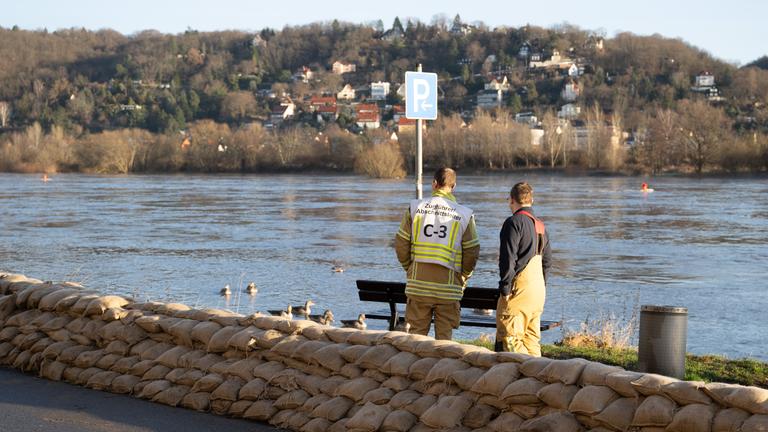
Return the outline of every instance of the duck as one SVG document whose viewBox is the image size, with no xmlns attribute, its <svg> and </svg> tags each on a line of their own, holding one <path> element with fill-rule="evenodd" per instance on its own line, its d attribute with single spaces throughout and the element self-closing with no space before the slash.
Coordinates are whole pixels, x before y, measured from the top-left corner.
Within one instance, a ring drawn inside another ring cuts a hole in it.
<svg viewBox="0 0 768 432">
<path fill-rule="evenodd" d="M 342 326 L 349 328 L 354 328 L 360 330 L 364 330 L 367 328 L 367 324 L 365 322 L 365 316 L 362 312 L 356 320 L 341 320 Z"/>
<path fill-rule="evenodd" d="M 323 325 L 330 325 L 334 320 L 334 316 L 331 310 L 326 309 L 322 315 L 308 315 L 308 318 L 312 321 L 317 322 Z"/>
<path fill-rule="evenodd" d="M 293 312 L 297 315 L 302 315 L 306 317 L 307 316 L 311 313 L 311 306 L 316 304 L 311 300 L 307 300 L 303 306 L 293 306 Z"/>
<path fill-rule="evenodd" d="M 473 311 L 475 314 L 484 315 L 489 315 L 489 316 L 493 314 L 493 309 L 482 309 L 477 308 L 473 309 Z"/>
<path fill-rule="evenodd" d="M 284 318 L 292 319 L 293 317 L 292 310 L 292 306 L 290 305 L 289 304 L 285 310 L 268 310 L 269 313 L 274 316 L 278 316 Z"/>
<path fill-rule="evenodd" d="M 220 291 L 220 295 L 225 296 L 229 296 L 232 294 L 229 283 L 228 285 L 227 283 Z"/>
<path fill-rule="evenodd" d="M 245 290 L 246 293 L 250 295 L 255 295 L 257 292 L 258 294 L 258 289 L 255 284 L 254 282 L 250 282 L 247 286 Z"/>
<path fill-rule="evenodd" d="M 409 333 L 409 332 L 411 325 L 401 318 L 397 323 L 395 326 L 394 330 L 397 331 L 406 332 L 404 333 Z"/>
<path fill-rule="evenodd" d="M 334 266 L 333 265 L 332 270 L 333 272 L 338 273 L 344 272 L 344 268 L 342 266 L 338 265 Z"/>
</svg>

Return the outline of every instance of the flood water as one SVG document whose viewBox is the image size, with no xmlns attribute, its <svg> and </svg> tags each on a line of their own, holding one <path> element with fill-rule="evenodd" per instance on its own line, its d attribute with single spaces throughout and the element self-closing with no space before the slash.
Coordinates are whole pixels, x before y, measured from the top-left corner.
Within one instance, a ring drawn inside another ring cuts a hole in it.
<svg viewBox="0 0 768 432">
<path fill-rule="evenodd" d="M 385 305 L 358 302 L 355 279 L 405 280 L 392 248 L 397 225 L 415 191 L 411 180 L 383 181 L 354 176 L 266 175 L 240 176 L 117 176 L 58 175 L 45 184 L 35 175 L 0 174 L 0 268 L 47 280 L 73 280 L 104 292 L 126 294 L 141 299 L 184 302 L 192 306 L 224 307 L 244 313 L 276 309 L 313 299 L 317 310 L 332 309 L 337 319 L 353 319 L 359 312 L 383 310 Z M 498 230 L 509 213 L 505 199 L 512 184 L 524 178 L 535 186 L 535 212 L 546 221 L 553 247 L 554 267 L 549 279 L 544 319 L 564 319 L 567 328 L 578 329 L 581 322 L 612 318 L 619 324 L 628 322 L 642 303 L 688 307 L 688 351 L 768 360 L 768 327 L 766 323 L 768 258 L 768 182 L 764 179 L 713 179 L 659 178 L 649 181 L 655 193 L 639 193 L 640 177 L 576 177 L 540 174 L 460 176 L 456 197 L 475 211 L 481 242 L 481 258 L 470 286 L 497 287 Z M 474 337 L 491 329 L 465 328 L 453 334 L 457 337 Z M 260 290 L 254 298 L 243 293 L 244 286 L 253 280 Z M 217 294 L 226 283 L 235 293 L 228 301 Z M 560 329 L 544 333 L 547 343 L 562 337 Z M 385 322 L 368 320 L 372 328 L 384 328 Z M 344 273 L 332 272 L 332 266 L 343 266 Z"/>
</svg>

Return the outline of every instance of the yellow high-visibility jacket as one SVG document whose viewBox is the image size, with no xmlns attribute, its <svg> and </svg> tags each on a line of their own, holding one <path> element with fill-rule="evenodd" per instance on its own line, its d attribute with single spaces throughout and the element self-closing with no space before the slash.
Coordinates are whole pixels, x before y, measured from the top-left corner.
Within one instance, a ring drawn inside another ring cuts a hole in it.
<svg viewBox="0 0 768 432">
<path fill-rule="evenodd" d="M 445 301 L 456 301 L 461 300 L 464 288 L 475 267 L 479 254 L 479 240 L 472 211 L 466 207 L 458 205 L 453 194 L 437 190 L 433 192 L 432 197 L 421 201 L 415 200 L 404 214 L 398 231 L 395 237 L 395 248 L 398 259 L 407 274 L 406 294 L 410 296 L 430 297 Z"/>
</svg>

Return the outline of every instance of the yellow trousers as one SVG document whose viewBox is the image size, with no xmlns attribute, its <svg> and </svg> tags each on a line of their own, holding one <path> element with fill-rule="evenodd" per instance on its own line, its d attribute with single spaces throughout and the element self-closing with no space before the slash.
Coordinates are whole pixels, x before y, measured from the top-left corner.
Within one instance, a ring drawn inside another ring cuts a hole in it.
<svg viewBox="0 0 768 432">
<path fill-rule="evenodd" d="M 434 316 L 435 328 L 435 339 L 452 340 L 452 330 L 459 327 L 460 319 L 460 302 L 419 296 L 408 296 L 406 308 L 406 322 L 411 325 L 409 332 L 414 334 L 427 335 L 429 332 L 431 323 Z"/>
<path fill-rule="evenodd" d="M 500 350 L 528 354 L 534 356 L 541 356 L 540 339 L 540 319 L 543 312 L 546 292 L 544 282 L 541 255 L 535 255 L 521 273 L 517 275 L 514 283 L 512 296 L 500 296 L 497 304 L 496 319 L 497 326 L 496 343 L 501 345 Z"/>
</svg>

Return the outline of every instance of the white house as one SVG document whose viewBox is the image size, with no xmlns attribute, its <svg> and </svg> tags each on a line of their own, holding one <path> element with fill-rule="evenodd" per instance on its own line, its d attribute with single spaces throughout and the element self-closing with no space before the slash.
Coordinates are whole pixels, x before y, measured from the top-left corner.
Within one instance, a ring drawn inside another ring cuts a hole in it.
<svg viewBox="0 0 768 432">
<path fill-rule="evenodd" d="M 567 104 L 563 105 L 557 114 L 559 118 L 570 119 L 578 116 L 581 111 L 581 107 L 577 105 L 572 103 Z"/>
<path fill-rule="evenodd" d="M 298 70 L 293 76 L 294 81 L 301 81 L 307 83 L 313 78 L 314 74 L 309 67 L 304 66 Z"/>
<path fill-rule="evenodd" d="M 337 93 L 337 99 L 346 100 L 354 100 L 356 94 L 355 90 L 350 84 L 346 84 L 341 91 Z"/>
<path fill-rule="evenodd" d="M 695 83 L 694 88 L 701 89 L 707 88 L 715 86 L 715 77 L 710 72 L 704 71 L 695 77 Z"/>
<path fill-rule="evenodd" d="M 272 111 L 270 119 L 273 125 L 277 126 L 282 123 L 282 122 L 291 118 L 295 115 L 295 103 L 288 101 L 287 102 L 283 102 L 279 105 L 275 107 Z"/>
<path fill-rule="evenodd" d="M 489 82 L 484 85 L 484 90 L 500 90 L 504 92 L 508 92 L 511 87 L 506 76 L 504 76 L 500 79 L 494 78 Z"/>
<path fill-rule="evenodd" d="M 562 99 L 566 101 L 575 101 L 580 94 L 580 88 L 577 82 L 573 80 L 568 80 L 565 85 L 561 93 Z"/>
<path fill-rule="evenodd" d="M 496 108 L 501 106 L 503 102 L 503 98 L 504 94 L 502 90 L 498 89 L 499 90 L 484 90 L 477 93 L 476 98 L 477 108 Z"/>
<path fill-rule="evenodd" d="M 347 73 L 356 72 L 356 64 L 347 64 L 337 61 L 332 64 L 332 70 L 334 74 L 343 75 L 341 74 Z"/>
<path fill-rule="evenodd" d="M 532 127 L 538 125 L 538 120 L 536 116 L 535 116 L 533 112 L 523 112 L 515 114 L 515 120 L 517 123 L 526 124 Z"/>
<path fill-rule="evenodd" d="M 376 100 L 385 100 L 390 91 L 390 82 L 382 82 L 380 81 L 378 82 L 371 83 L 371 99 Z"/>
</svg>

